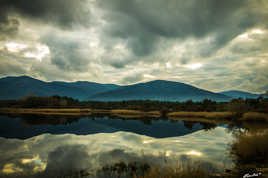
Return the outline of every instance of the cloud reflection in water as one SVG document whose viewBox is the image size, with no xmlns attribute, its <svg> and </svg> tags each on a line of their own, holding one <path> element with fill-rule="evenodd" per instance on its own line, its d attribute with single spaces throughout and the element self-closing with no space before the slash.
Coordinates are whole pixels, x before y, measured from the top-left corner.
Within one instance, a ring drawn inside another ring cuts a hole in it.
<svg viewBox="0 0 268 178">
<path fill-rule="evenodd" d="M 22 172 L 29 175 L 36 172 L 42 172 L 48 176 L 51 172 L 70 170 L 82 170 L 89 169 L 94 170 L 106 164 L 112 164 L 121 161 L 129 162 L 134 161 L 144 161 L 150 164 L 158 166 L 163 166 L 168 162 L 168 166 L 176 165 L 178 161 L 195 160 L 208 162 L 216 167 L 225 165 L 230 165 L 231 161 L 226 155 L 226 148 L 233 138 L 232 134 L 228 132 L 225 128 L 218 127 L 214 129 L 207 131 L 202 130 L 185 136 L 164 138 L 159 139 L 127 132 L 103 133 L 88 135 L 85 136 L 69 134 L 57 135 L 45 134 L 25 140 L 0 138 L 0 174 L 18 173 Z"/>
</svg>

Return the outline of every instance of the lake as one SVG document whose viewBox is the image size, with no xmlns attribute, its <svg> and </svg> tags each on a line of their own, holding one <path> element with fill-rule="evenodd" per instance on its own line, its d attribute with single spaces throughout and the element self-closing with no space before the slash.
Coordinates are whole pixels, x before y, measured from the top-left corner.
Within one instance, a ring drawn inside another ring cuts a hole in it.
<svg viewBox="0 0 268 178">
<path fill-rule="evenodd" d="M 165 165 L 174 166 L 188 162 L 201 161 L 204 166 L 212 169 L 219 170 L 232 167 L 232 161 L 228 155 L 228 148 L 234 138 L 233 133 L 228 129 L 229 125 L 220 125 L 197 122 L 161 120 L 153 120 L 149 118 L 145 118 L 138 120 L 131 120 L 107 116 L 77 117 L 55 117 L 33 116 L 32 115 L 16 117 L 0 116 L 0 175 L 3 177 L 16 175 L 28 177 L 34 176 L 45 177 L 60 174 L 63 172 L 73 170 L 86 170 L 89 178 L 96 176 L 96 170 L 105 165 L 116 163 L 120 161 L 129 162 L 137 161 L 149 163 L 150 165 L 165 166 Z"/>
</svg>

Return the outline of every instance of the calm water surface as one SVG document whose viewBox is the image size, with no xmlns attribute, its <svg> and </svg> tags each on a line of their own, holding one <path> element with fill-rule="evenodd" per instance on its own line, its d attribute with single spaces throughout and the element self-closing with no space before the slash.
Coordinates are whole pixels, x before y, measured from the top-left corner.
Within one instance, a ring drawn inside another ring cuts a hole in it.
<svg viewBox="0 0 268 178">
<path fill-rule="evenodd" d="M 112 133 L 120 131 L 124 131 L 157 138 L 163 138 L 168 137 L 181 136 L 192 133 L 199 130 L 211 128 L 216 126 L 216 125 L 193 122 L 186 122 L 180 121 L 174 122 L 167 120 L 152 120 L 145 118 L 146 122 L 139 120 L 125 120 L 117 118 L 112 119 L 108 117 L 99 117 L 91 118 L 93 117 L 75 118 L 41 118 L 37 116 L 26 116 L 22 118 L 18 117 L 11 118 L 7 116 L 0 116 L 0 137 L 9 138 L 13 138 L 26 139 L 31 137 L 40 135 L 45 133 L 56 134 L 67 134 L 86 135 L 100 133 Z"/>
<path fill-rule="evenodd" d="M 119 161 L 131 162 L 132 161 L 144 161 L 154 165 L 165 166 L 167 163 L 172 166 L 185 161 L 204 161 L 208 167 L 221 168 L 231 166 L 232 162 L 227 155 L 227 149 L 233 138 L 232 133 L 228 130 L 226 125 L 217 125 L 182 121 L 174 122 L 166 120 L 154 120 L 146 119 L 145 121 L 135 120 L 124 120 L 119 118 L 101 117 L 67 118 L 61 117 L 47 118 L 35 116 L 14 117 L 4 116 L 0 116 L 0 176 L 11 176 L 16 174 L 30 177 L 38 174 L 39 177 L 47 177 L 56 171 L 75 170 L 88 170 L 93 171 L 106 164 L 115 163 Z"/>
</svg>

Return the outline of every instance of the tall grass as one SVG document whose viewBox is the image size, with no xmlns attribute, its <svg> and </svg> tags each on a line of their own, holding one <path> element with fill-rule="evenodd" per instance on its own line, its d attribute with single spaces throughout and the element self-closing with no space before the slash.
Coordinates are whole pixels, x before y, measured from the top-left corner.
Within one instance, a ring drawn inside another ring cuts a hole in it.
<svg viewBox="0 0 268 178">
<path fill-rule="evenodd" d="M 111 110 L 110 114 L 116 116 L 128 118 L 133 118 L 148 117 L 152 117 L 156 118 L 161 116 L 160 112 L 158 111 L 151 111 L 147 112 L 135 110 L 128 110 L 119 109 L 115 110 Z"/>
<path fill-rule="evenodd" d="M 230 154 L 235 164 L 234 173 L 234 175 L 239 176 L 247 174 L 260 173 L 262 174 L 257 178 L 264 177 L 268 177 L 268 172 L 264 171 L 268 168 L 268 132 L 266 129 L 265 131 L 251 132 L 241 132 L 237 134 L 237 138 L 234 141 L 230 147 Z"/>
<path fill-rule="evenodd" d="M 91 109 L 73 108 L 1 108 L 0 111 L 1 113 L 14 114 L 49 114 L 68 114 L 91 113 L 92 110 Z"/>
<path fill-rule="evenodd" d="M 247 112 L 249 113 L 244 113 L 242 118 L 241 119 L 241 120 L 248 121 L 268 121 L 268 114 L 263 113 L 251 112 Z"/>
<path fill-rule="evenodd" d="M 178 162 L 178 164 L 172 166 L 165 162 L 166 164 L 160 166 L 154 163 L 149 164 L 145 162 L 141 161 L 135 162 L 137 161 L 126 163 L 121 161 L 117 163 L 109 165 L 106 165 L 100 169 L 97 173 L 97 177 L 104 177 L 137 178 L 211 178 L 217 176 L 219 176 L 221 172 L 218 168 L 211 166 L 207 166 L 207 164 L 203 164 L 204 162 L 189 161 L 182 162 Z"/>
<path fill-rule="evenodd" d="M 233 117 L 234 116 L 233 113 L 229 112 L 171 112 L 173 113 L 169 113 L 168 116 L 173 117 L 196 117 L 211 119 L 228 119 Z"/>
<path fill-rule="evenodd" d="M 235 162 L 239 164 L 247 164 L 264 165 L 268 166 L 268 131 L 266 130 L 267 131 L 255 132 L 251 132 L 241 133 L 237 135 L 237 138 L 231 146 L 231 154 Z"/>
<path fill-rule="evenodd" d="M 134 178 L 210 178 L 214 176 L 212 175 L 211 175 L 207 172 L 201 167 L 190 165 L 186 167 L 188 168 L 183 169 L 177 168 L 167 168 L 163 169 L 155 167 L 151 168 L 150 171 L 143 176 L 134 176 Z"/>
</svg>

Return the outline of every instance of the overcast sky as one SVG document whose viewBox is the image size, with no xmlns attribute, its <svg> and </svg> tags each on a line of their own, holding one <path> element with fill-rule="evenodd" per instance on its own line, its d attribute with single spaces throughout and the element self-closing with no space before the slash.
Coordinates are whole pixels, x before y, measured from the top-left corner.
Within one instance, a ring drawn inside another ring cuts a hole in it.
<svg viewBox="0 0 268 178">
<path fill-rule="evenodd" d="M 262 0 L 135 0 L 4 0 L 0 0 L 0 77 L 26 75 L 46 81 L 60 80 L 65 81 L 92 81 L 102 83 L 129 84 L 159 79 L 182 82 L 213 91 L 219 91 L 235 89 L 253 92 L 263 92 L 268 89 L 268 0 Z"/>
</svg>

